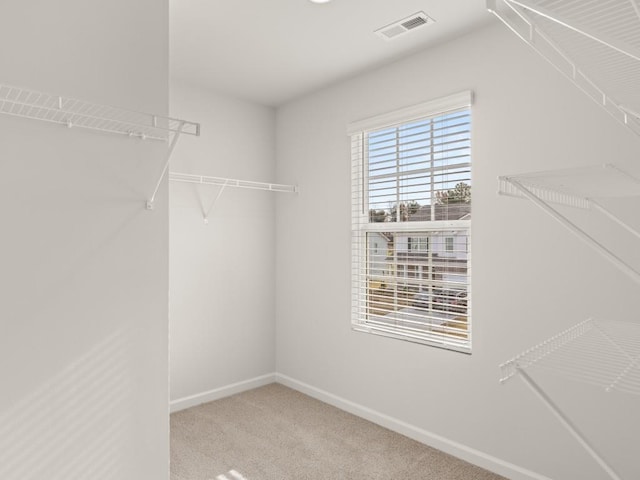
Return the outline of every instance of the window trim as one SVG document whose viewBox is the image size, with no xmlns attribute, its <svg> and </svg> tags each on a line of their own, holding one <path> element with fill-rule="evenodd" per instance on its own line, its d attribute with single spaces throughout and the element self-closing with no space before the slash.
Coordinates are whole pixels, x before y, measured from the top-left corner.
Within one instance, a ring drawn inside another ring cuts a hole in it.
<svg viewBox="0 0 640 480">
<path fill-rule="evenodd" d="M 347 129 L 347 134 L 351 136 L 362 132 L 379 129 L 413 121 L 421 118 L 435 115 L 444 114 L 450 111 L 472 106 L 473 100 L 473 91 L 467 90 L 444 97 L 410 106 L 349 123 Z"/>
<path fill-rule="evenodd" d="M 352 330 L 369 333 L 470 354 L 472 350 L 471 293 L 471 249 L 469 244 L 467 250 L 467 266 L 468 270 L 467 289 L 467 336 L 465 341 L 456 342 L 454 336 L 438 335 L 428 338 L 423 335 L 413 335 L 409 332 L 396 330 L 391 325 L 387 328 L 379 325 L 373 326 L 362 319 L 360 315 L 360 307 L 362 296 L 362 285 L 358 279 L 362 270 L 362 261 L 366 262 L 367 233 L 376 232 L 389 232 L 389 224 L 384 222 L 369 222 L 368 190 L 369 180 L 366 165 L 368 155 L 366 138 L 367 132 L 398 126 L 427 117 L 445 115 L 450 112 L 467 108 L 471 109 L 474 94 L 470 91 L 464 91 L 449 96 L 415 105 L 350 123 L 347 128 L 347 133 L 351 136 L 352 184 L 352 278 L 351 282 L 352 308 L 351 320 Z M 402 222 L 394 223 L 393 232 L 413 232 L 418 229 L 433 232 L 441 232 L 450 228 L 457 230 L 465 230 L 468 244 L 471 233 L 471 220 L 457 220 L 453 221 L 431 220 L 432 221 Z"/>
</svg>

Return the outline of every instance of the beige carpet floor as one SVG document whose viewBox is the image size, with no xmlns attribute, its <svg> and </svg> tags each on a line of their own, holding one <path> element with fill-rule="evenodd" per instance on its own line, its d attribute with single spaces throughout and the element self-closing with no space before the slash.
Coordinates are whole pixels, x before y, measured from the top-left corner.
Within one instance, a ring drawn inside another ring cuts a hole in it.
<svg viewBox="0 0 640 480">
<path fill-rule="evenodd" d="M 279 384 L 273 384 L 171 414 L 171 480 L 365 480 L 373 479 L 396 480 L 408 479 L 459 480 L 496 480 L 504 478 L 369 422 Z"/>
</svg>

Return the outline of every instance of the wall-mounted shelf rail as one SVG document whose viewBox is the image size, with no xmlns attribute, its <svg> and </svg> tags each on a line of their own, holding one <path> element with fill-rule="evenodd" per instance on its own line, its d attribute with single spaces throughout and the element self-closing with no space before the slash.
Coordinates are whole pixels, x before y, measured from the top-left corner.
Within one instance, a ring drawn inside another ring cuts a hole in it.
<svg viewBox="0 0 640 480">
<path fill-rule="evenodd" d="M 600 166 L 576 168 L 499 177 L 499 194 L 526 198 L 565 227 L 615 266 L 640 284 L 640 272 L 600 242 L 583 228 L 579 226 L 564 213 L 560 211 L 556 205 L 590 209 L 600 214 L 640 240 L 640 232 L 626 222 L 601 202 L 607 198 L 640 197 L 640 181 L 629 174 L 610 164 Z"/>
<path fill-rule="evenodd" d="M 569 0 L 560 2 L 553 0 L 487 0 L 487 8 L 513 32 L 564 75 L 576 86 L 621 123 L 640 136 L 640 97 L 637 87 L 640 83 L 640 8 L 638 0 Z"/>
<path fill-rule="evenodd" d="M 123 135 L 143 139 L 169 142 L 169 147 L 162 171 L 153 191 L 146 203 L 147 209 L 152 210 L 155 199 L 163 178 L 166 174 L 172 152 L 181 134 L 200 136 L 200 125 L 193 122 L 157 115 L 132 111 L 105 105 L 101 105 L 67 97 L 40 92 L 24 88 L 0 84 L 0 114 L 31 119 L 63 125 L 70 128 L 77 128 Z"/>
<path fill-rule="evenodd" d="M 170 172 L 170 180 L 176 182 L 182 182 L 196 184 L 210 185 L 239 188 L 243 188 L 263 190 L 286 193 L 298 193 L 298 187 L 293 185 L 260 182 L 216 177 Z"/>
<path fill-rule="evenodd" d="M 618 473 L 607 462 L 585 436 L 527 371 L 532 368 L 546 369 L 568 378 L 600 387 L 607 391 L 617 391 L 633 395 L 640 395 L 640 324 L 628 322 L 595 320 L 588 319 L 524 352 L 501 365 L 502 375 L 501 384 L 518 375 L 531 390 L 613 480 L 622 480 Z"/>
<path fill-rule="evenodd" d="M 162 116 L 126 110 L 110 106 L 100 105 L 66 97 L 0 84 L 0 114 L 10 115 L 92 130 L 126 135 L 146 139 L 168 141 L 171 134 L 185 134 L 198 136 L 200 132 L 199 124 Z"/>
<path fill-rule="evenodd" d="M 260 182 L 208 176 L 170 172 L 169 177 L 171 181 L 178 182 L 201 185 L 210 185 L 220 187 L 208 210 L 203 211 L 203 219 L 205 224 L 208 224 L 208 217 L 213 208 L 227 187 L 251 189 L 285 193 L 298 193 L 298 187 L 293 185 Z"/>
</svg>

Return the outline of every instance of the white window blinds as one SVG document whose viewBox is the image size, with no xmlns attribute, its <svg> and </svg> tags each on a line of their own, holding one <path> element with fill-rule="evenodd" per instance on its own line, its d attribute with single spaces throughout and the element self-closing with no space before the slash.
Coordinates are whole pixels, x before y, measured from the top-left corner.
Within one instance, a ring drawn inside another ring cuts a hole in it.
<svg viewBox="0 0 640 480">
<path fill-rule="evenodd" d="M 352 141 L 352 324 L 355 329 L 466 352 L 471 350 L 470 293 L 470 247 L 469 237 L 471 213 L 471 93 L 460 94 L 352 124 L 349 129 Z"/>
</svg>

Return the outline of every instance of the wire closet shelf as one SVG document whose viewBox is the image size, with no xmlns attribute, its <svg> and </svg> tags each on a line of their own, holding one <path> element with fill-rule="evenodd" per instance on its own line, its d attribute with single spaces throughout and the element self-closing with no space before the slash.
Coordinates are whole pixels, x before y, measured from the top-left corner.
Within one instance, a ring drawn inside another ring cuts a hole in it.
<svg viewBox="0 0 640 480">
<path fill-rule="evenodd" d="M 291 193 L 298 193 L 298 187 L 294 185 L 281 184 L 217 177 L 208 176 L 173 172 L 169 172 L 169 180 L 173 182 L 201 185 L 210 185 L 220 187 L 207 210 L 202 211 L 204 225 L 209 223 L 208 217 L 227 187 L 268 191 L 272 192 Z"/>
<path fill-rule="evenodd" d="M 636 0 L 564 0 L 560 2 L 553 0 L 487 0 L 487 8 L 513 32 L 564 75 L 578 88 L 620 122 L 640 137 L 640 75 L 640 2 Z"/>
<path fill-rule="evenodd" d="M 84 101 L 68 97 L 40 92 L 24 88 L 0 84 L 0 114 L 36 120 L 95 131 L 129 136 L 141 139 L 168 142 L 168 149 L 162 170 L 152 193 L 146 202 L 146 209 L 153 210 L 155 199 L 167 171 L 173 149 L 182 134 L 200 136 L 200 124 L 164 116 L 133 111 Z"/>
<path fill-rule="evenodd" d="M 517 376 L 550 411 L 563 426 L 607 474 L 613 480 L 622 480 L 621 476 L 600 453 L 597 449 L 528 372 L 534 367 L 548 370 L 574 380 L 603 388 L 606 392 L 617 391 L 625 394 L 640 395 L 640 324 L 618 321 L 607 321 L 588 319 L 561 333 L 529 349 L 500 365 L 502 371 L 501 384 Z"/>
<path fill-rule="evenodd" d="M 618 472 L 608 463 L 580 430 L 527 371 L 533 367 L 550 370 L 569 378 L 602 387 L 607 391 L 617 391 L 640 396 L 640 324 L 631 322 L 598 321 L 589 319 L 527 350 L 501 365 L 503 383 L 517 375 L 612 480 L 623 480 Z M 640 233 L 604 204 L 605 199 L 623 198 L 626 202 L 631 197 L 640 198 L 640 180 L 611 164 L 600 166 L 582 167 L 499 177 L 499 194 L 525 198 L 561 224 L 621 271 L 640 284 L 640 272 L 572 220 L 560 207 L 572 207 L 597 212 L 640 240 Z"/>
<path fill-rule="evenodd" d="M 241 188 L 263 190 L 286 193 L 298 193 L 298 187 L 294 185 L 290 185 L 273 183 L 244 180 L 226 178 L 173 172 L 170 172 L 170 181 L 195 184 L 210 185 L 224 187 Z"/>
<path fill-rule="evenodd" d="M 559 205 L 591 210 L 601 215 L 617 227 L 625 231 L 640 241 L 640 232 L 630 224 L 611 208 L 602 202 L 608 198 L 640 198 L 640 180 L 610 163 L 600 166 L 582 167 L 498 177 L 499 193 L 503 195 L 525 198 L 529 199 L 532 203 L 554 219 L 621 271 L 640 285 L 640 272 L 629 262 L 606 246 L 557 207 Z"/>
<path fill-rule="evenodd" d="M 487 0 L 487 8 L 514 33 L 610 115 L 640 137 L 640 0 Z M 613 480 L 623 479 L 547 394 L 527 372 L 532 367 L 548 368 L 575 379 L 600 386 L 609 391 L 615 390 L 640 396 L 640 324 L 629 322 L 606 322 L 589 319 L 520 354 L 501 365 L 503 382 L 517 375 L 607 474 Z M 640 273 L 624 260 L 565 215 L 559 207 L 573 207 L 597 212 L 640 240 L 640 233 L 600 201 L 606 198 L 640 196 L 640 181 L 611 165 L 533 173 L 498 178 L 500 194 L 526 198 L 561 224 L 640 285 Z"/>
<path fill-rule="evenodd" d="M 519 371 L 535 367 L 556 373 L 571 379 L 599 387 L 609 392 L 614 390 L 628 394 L 640 396 L 640 324 L 621 321 L 588 319 L 531 348 L 500 365 L 502 376 L 499 382 L 503 383 L 516 376 Z"/>
<path fill-rule="evenodd" d="M 173 118 L 151 114 L 132 111 L 105 105 L 101 105 L 67 97 L 45 93 L 18 87 L 0 84 L 0 114 L 33 119 L 67 126 L 125 135 L 145 139 L 168 141 L 171 135 L 185 134 L 199 136 L 200 132 L 200 124 Z"/>
<path fill-rule="evenodd" d="M 571 379 L 598 386 L 607 391 L 616 391 L 640 396 L 640 324 L 631 322 L 593 320 L 589 319 L 527 350 L 501 365 L 501 384 L 517 375 L 572 436 L 608 475 L 613 480 L 622 480 L 621 476 L 607 461 L 580 430 L 527 371 L 534 367 L 550 370 Z M 640 272 L 572 220 L 560 207 L 572 207 L 597 212 L 640 240 L 640 233 L 613 211 L 602 203 L 605 199 L 622 198 L 628 201 L 630 197 L 640 198 L 640 180 L 613 165 L 608 164 L 603 166 L 583 167 L 499 177 L 499 194 L 525 198 L 561 224 L 612 264 L 640 285 Z"/>
</svg>

